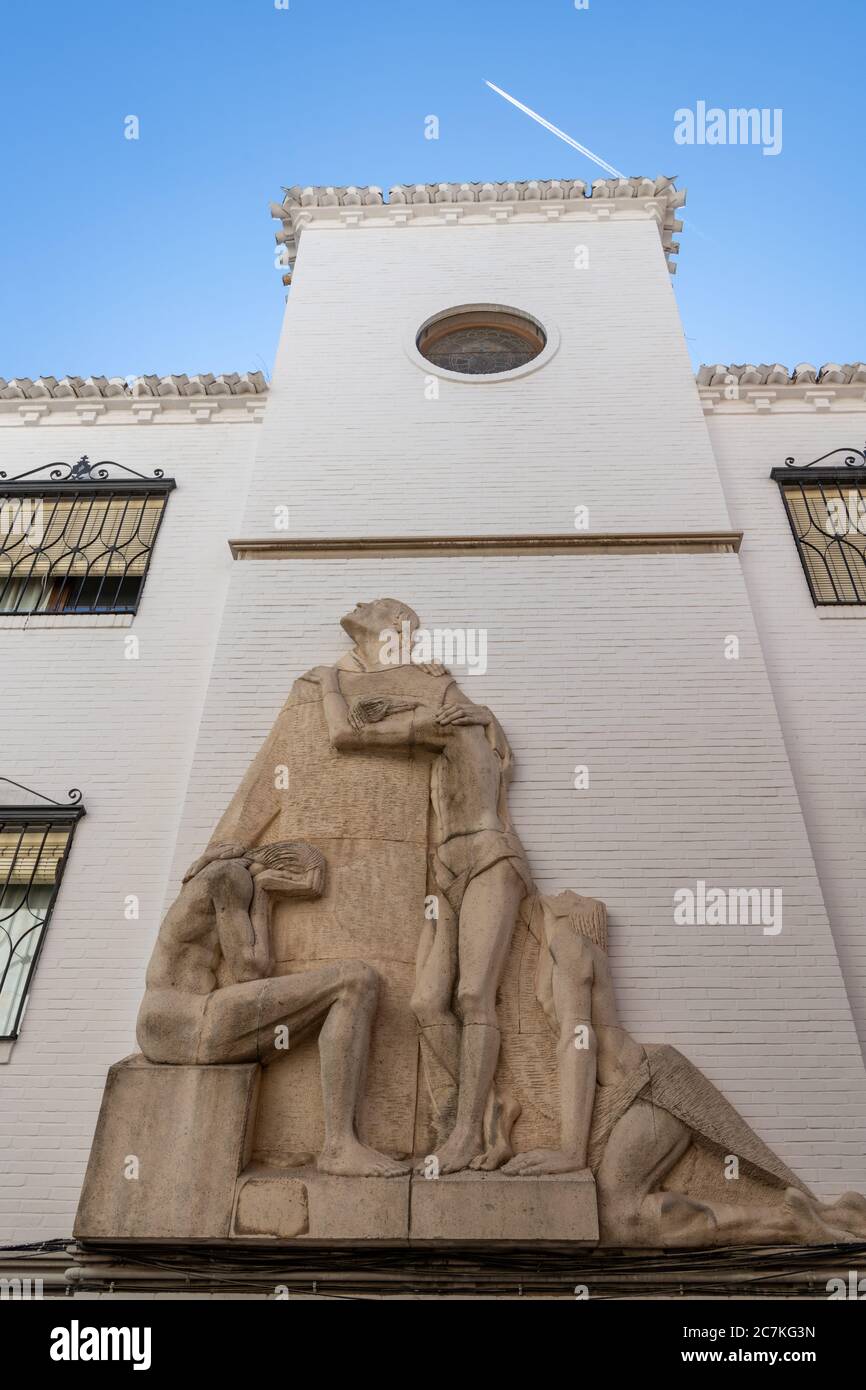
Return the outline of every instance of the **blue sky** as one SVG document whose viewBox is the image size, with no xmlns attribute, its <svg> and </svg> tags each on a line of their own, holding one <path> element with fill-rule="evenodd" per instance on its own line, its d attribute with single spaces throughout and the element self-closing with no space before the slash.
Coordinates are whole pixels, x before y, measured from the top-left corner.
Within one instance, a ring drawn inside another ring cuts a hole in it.
<svg viewBox="0 0 866 1390">
<path fill-rule="evenodd" d="M 271 0 L 3 0 L 0 36 L 0 105 L 4 142 L 0 231 L 0 376 L 269 370 L 273 361 L 284 304 L 267 206 L 284 185 L 521 179 L 603 177 L 602 171 L 485 88 L 488 77 L 628 175 L 674 174 L 689 193 L 676 291 L 692 357 L 696 363 L 866 359 L 866 184 L 858 71 L 866 43 L 864 0 L 730 0 L 719 6 L 692 0 L 592 0 L 580 11 L 571 0 L 292 0 L 284 11 Z M 675 111 L 702 101 L 709 107 L 782 108 L 782 153 L 766 157 L 758 146 L 676 145 Z M 424 139 L 424 118 L 438 115 L 440 139 Z M 140 139 L 123 138 L 127 115 L 139 116 Z"/>
</svg>

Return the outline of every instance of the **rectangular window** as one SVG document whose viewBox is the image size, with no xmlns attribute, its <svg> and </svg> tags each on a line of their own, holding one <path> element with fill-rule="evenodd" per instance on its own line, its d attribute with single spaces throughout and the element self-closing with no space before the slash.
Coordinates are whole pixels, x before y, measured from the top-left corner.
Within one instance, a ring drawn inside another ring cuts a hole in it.
<svg viewBox="0 0 866 1390">
<path fill-rule="evenodd" d="M 866 605 L 866 476 L 853 470 L 777 468 L 770 475 L 778 482 L 788 519 L 813 601 L 815 605 Z"/>
<path fill-rule="evenodd" d="M 6 806 L 0 808 L 0 1041 L 8 1041 L 18 1036 L 26 1002 L 62 877 L 77 821 L 84 812 L 81 806 L 56 811 Z"/>
<path fill-rule="evenodd" d="M 57 482 L 34 485 L 21 482 L 0 483 L 0 615 L 136 613 L 169 492 L 175 485 L 173 479 L 146 480 L 141 484 L 124 480 L 94 480 L 88 466 L 88 483 Z"/>
</svg>

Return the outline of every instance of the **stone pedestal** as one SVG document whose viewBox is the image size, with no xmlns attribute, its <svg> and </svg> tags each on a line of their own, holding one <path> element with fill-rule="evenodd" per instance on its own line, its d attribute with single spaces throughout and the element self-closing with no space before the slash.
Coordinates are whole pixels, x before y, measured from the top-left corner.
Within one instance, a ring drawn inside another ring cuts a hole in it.
<svg viewBox="0 0 866 1390">
<path fill-rule="evenodd" d="M 78 1239 L 220 1240 L 229 1238 L 238 1177 L 248 1160 L 260 1068 L 257 1064 L 200 1066 L 153 1065 L 137 1054 L 110 1067 L 74 1229 Z"/>
<path fill-rule="evenodd" d="M 568 1174 L 544 1177 L 509 1177 L 501 1174 L 468 1171 L 433 1179 L 417 1177 L 412 1180 L 410 1227 L 411 1238 L 416 1241 L 484 1241 L 597 1243 L 599 1237 L 595 1182 L 589 1174 Z"/>
<path fill-rule="evenodd" d="M 481 1241 L 597 1243 L 598 1237 L 595 1185 L 590 1176 L 571 1174 L 554 1177 L 524 1178 L 472 1172 L 428 1180 L 422 1177 L 378 1179 L 329 1177 L 310 1167 L 279 1172 L 262 1167 L 249 1168 L 240 1180 L 232 1234 L 235 1239 L 261 1238 L 354 1241 L 441 1242 L 463 1243 Z"/>
<path fill-rule="evenodd" d="M 336 1177 L 321 1173 L 312 1164 L 283 1170 L 250 1161 L 260 1069 L 257 1065 L 172 1066 L 151 1064 L 135 1055 L 110 1068 L 74 1230 L 79 1240 L 255 1242 L 417 1242 L 530 1241 L 595 1243 L 598 1235 L 594 1181 L 586 1175 L 528 1178 L 469 1172 L 429 1180 L 419 1176 L 390 1178 Z"/>
</svg>

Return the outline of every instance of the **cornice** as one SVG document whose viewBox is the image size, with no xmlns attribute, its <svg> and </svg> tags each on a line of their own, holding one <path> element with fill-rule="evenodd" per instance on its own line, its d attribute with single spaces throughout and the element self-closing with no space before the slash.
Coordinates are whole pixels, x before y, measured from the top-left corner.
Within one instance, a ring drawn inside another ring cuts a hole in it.
<svg viewBox="0 0 866 1390">
<path fill-rule="evenodd" d="M 80 376 L 0 379 L 0 427 L 11 425 L 127 424 L 238 423 L 262 420 L 269 387 L 263 372 L 249 373 L 122 377 Z"/>
<path fill-rule="evenodd" d="M 830 362 L 818 367 L 803 362 L 790 369 L 781 364 L 718 364 L 701 366 L 695 375 L 705 414 L 752 414 L 862 411 L 866 395 L 866 363 L 839 364 Z"/>
<path fill-rule="evenodd" d="M 439 536 L 386 536 L 351 538 L 313 537 L 308 538 L 270 537 L 231 539 L 228 544 L 236 560 L 323 559 L 346 558 L 376 559 L 388 557 L 494 555 L 554 555 L 603 552 L 616 554 L 640 552 L 657 554 L 674 553 L 733 553 L 739 550 L 743 532 L 735 531 L 708 532 L 589 533 Z"/>
<path fill-rule="evenodd" d="M 656 222 L 670 272 L 675 273 L 674 259 L 680 244 L 672 238 L 684 225 L 674 214 L 686 201 L 685 191 L 676 189 L 671 178 L 601 179 L 589 185 L 582 181 L 552 180 L 494 183 L 454 183 L 395 185 L 386 197 L 378 186 L 296 186 L 285 190 L 282 203 L 271 203 L 271 215 L 283 224 L 275 239 L 283 249 L 283 262 L 290 270 L 283 282 L 289 283 L 301 233 L 309 225 L 333 229 L 373 226 L 435 225 L 522 222 L 576 221 L 590 219 L 650 217 Z"/>
</svg>

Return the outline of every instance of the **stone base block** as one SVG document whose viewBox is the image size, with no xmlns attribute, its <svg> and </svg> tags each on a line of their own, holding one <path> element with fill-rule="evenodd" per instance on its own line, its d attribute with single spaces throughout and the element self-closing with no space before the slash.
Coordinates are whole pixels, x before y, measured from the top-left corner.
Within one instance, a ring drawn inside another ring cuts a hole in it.
<svg viewBox="0 0 866 1390">
<path fill-rule="evenodd" d="M 332 1177 L 312 1166 L 278 1169 L 250 1162 L 260 1070 L 257 1065 L 176 1066 L 153 1065 L 137 1054 L 110 1068 L 74 1229 L 74 1236 L 82 1241 L 321 1242 L 558 1242 L 597 1243 L 598 1237 L 595 1185 L 589 1174 L 531 1178 L 469 1172 L 429 1180 L 419 1176 L 390 1178 Z"/>
<path fill-rule="evenodd" d="M 595 1183 L 591 1175 L 583 1173 L 527 1178 L 469 1171 L 433 1179 L 414 1177 L 411 1187 L 410 1237 L 415 1241 L 530 1241 L 596 1243 L 599 1237 Z"/>
<path fill-rule="evenodd" d="M 541 1241 L 597 1243 L 598 1231 L 595 1184 L 590 1175 L 574 1174 L 536 1178 L 524 1178 L 469 1172 L 429 1180 L 422 1178 L 339 1178 L 321 1174 L 313 1166 L 284 1171 L 254 1165 L 241 1176 L 231 1235 L 235 1239 L 252 1238 L 406 1242 Z"/>
<path fill-rule="evenodd" d="M 229 1238 L 237 1180 L 248 1159 L 259 1075 L 258 1064 L 202 1066 L 153 1065 L 137 1054 L 110 1067 L 74 1228 L 78 1239 L 217 1240 Z"/>
<path fill-rule="evenodd" d="M 256 1237 L 348 1241 L 405 1241 L 409 1233 L 409 1177 L 381 1178 L 331 1177 L 311 1167 L 285 1171 L 254 1167 L 247 1170 L 240 1183 L 232 1232 L 233 1238 Z"/>
</svg>

